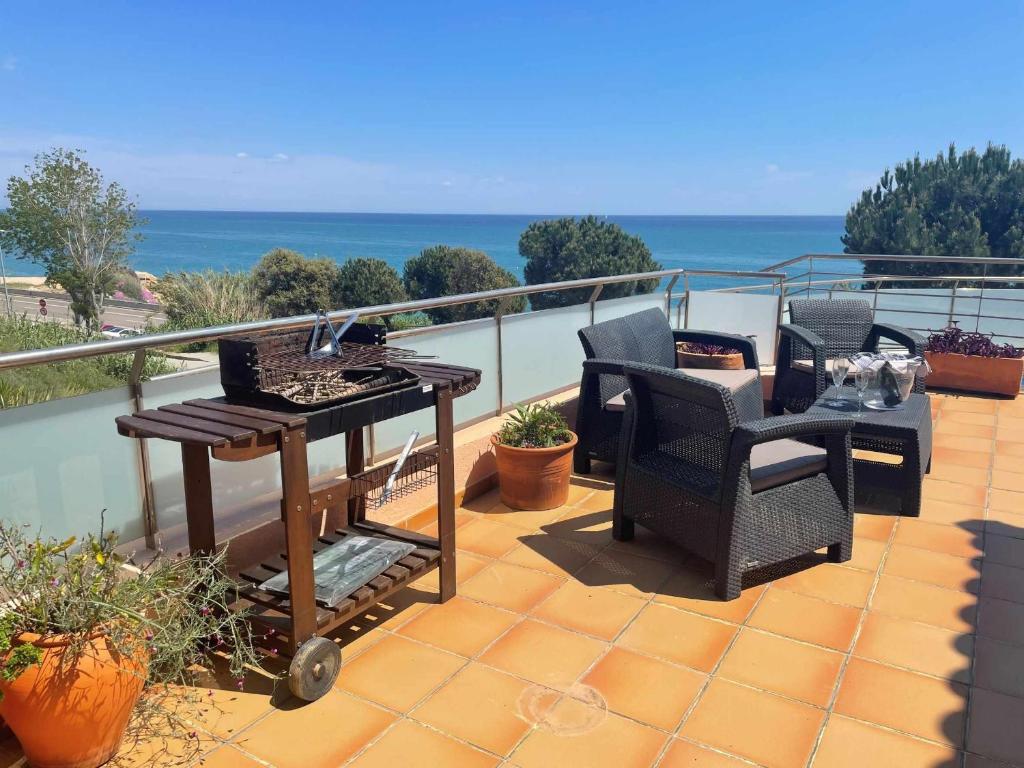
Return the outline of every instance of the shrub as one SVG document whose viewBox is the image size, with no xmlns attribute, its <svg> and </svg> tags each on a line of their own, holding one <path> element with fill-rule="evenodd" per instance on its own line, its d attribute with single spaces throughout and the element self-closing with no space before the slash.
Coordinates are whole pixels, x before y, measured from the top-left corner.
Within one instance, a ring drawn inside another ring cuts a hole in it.
<svg viewBox="0 0 1024 768">
<path fill-rule="evenodd" d="M 395 269 L 382 259 L 358 257 L 350 259 L 341 266 L 339 271 L 336 296 L 340 307 L 349 308 L 389 304 L 405 301 L 407 297 L 401 278 Z"/>
<path fill-rule="evenodd" d="M 424 327 L 432 325 L 431 319 L 425 313 L 419 312 L 413 313 L 403 313 L 390 316 L 386 319 L 389 330 L 396 331 Z"/>
<path fill-rule="evenodd" d="M 520 286 L 519 282 L 512 273 L 500 267 L 483 251 L 444 245 L 437 245 L 425 249 L 417 256 L 406 262 L 403 276 L 408 296 L 417 299 L 431 298 Z M 492 316 L 499 310 L 504 314 L 524 311 L 526 307 L 525 297 L 519 297 L 443 307 L 425 311 L 435 323 L 447 323 Z"/>
<path fill-rule="evenodd" d="M 115 288 L 112 298 L 124 300 L 127 299 L 141 302 L 145 301 L 144 294 L 144 289 L 139 279 L 133 271 L 124 271 L 117 276 L 115 282 Z"/>
<path fill-rule="evenodd" d="M 521 448 L 545 448 L 564 444 L 572 440 L 572 434 L 564 417 L 549 403 L 535 403 L 524 405 L 519 405 L 514 413 L 510 414 L 502 424 L 497 434 L 498 441 L 504 445 Z"/>
<path fill-rule="evenodd" d="M 0 373 L 0 408 L 8 408 L 83 394 L 88 392 L 112 388 L 126 383 L 133 360 L 133 354 L 117 354 L 7 370 Z M 53 321 L 35 321 L 24 315 L 0 319 L 0 352 L 42 349 L 86 342 L 100 338 L 77 328 L 68 327 Z M 159 353 L 149 353 L 143 372 L 145 378 L 172 372 L 177 369 Z"/>
<path fill-rule="evenodd" d="M 685 342 L 680 345 L 683 351 L 694 354 L 711 355 L 727 355 L 740 354 L 739 350 L 727 346 L 715 344 L 699 342 Z"/>
<path fill-rule="evenodd" d="M 169 725 L 177 731 L 192 731 L 185 712 L 179 716 L 174 710 L 174 689 L 199 683 L 205 664 L 222 657 L 241 689 L 246 668 L 260 665 L 246 613 L 227 610 L 236 598 L 236 586 L 226 573 L 224 551 L 212 557 L 193 556 L 173 558 L 160 556 L 146 563 L 137 563 L 118 554 L 115 534 L 88 535 L 81 541 L 27 536 L 20 526 L 0 520 L 0 583 L 4 584 L 4 612 L 0 616 L 0 678 L 11 681 L 42 660 L 43 652 L 38 646 L 17 642 L 20 633 L 34 633 L 42 636 L 65 635 L 70 643 L 60 663 L 73 664 L 90 651 L 89 638 L 102 629 L 112 655 L 138 659 L 144 653 L 149 663 L 125 670 L 141 676 L 150 689 L 137 705 L 134 729 Z M 44 689 L 39 696 L 55 693 Z"/>
<path fill-rule="evenodd" d="M 285 317 L 312 313 L 320 309 L 325 310 L 338 309 L 339 266 L 329 258 L 308 258 L 297 252 L 288 249 L 276 248 L 264 255 L 252 272 L 253 284 L 257 293 L 265 303 L 270 315 L 274 317 Z"/>
<path fill-rule="evenodd" d="M 930 335 L 927 340 L 925 350 L 937 353 L 948 353 L 991 358 L 1019 358 L 1024 357 L 1024 348 L 1018 348 L 1009 343 L 1000 345 L 993 341 L 991 337 L 980 333 L 972 332 L 965 332 L 954 324 Z"/>
<path fill-rule="evenodd" d="M 244 322 L 267 318 L 267 307 L 258 294 L 250 278 L 242 273 L 218 272 L 206 270 L 202 272 L 187 272 L 167 273 L 158 280 L 157 289 L 163 300 L 164 309 L 168 319 L 167 329 L 192 329 Z"/>
<path fill-rule="evenodd" d="M 526 283 L 531 285 L 579 279 L 656 271 L 662 268 L 641 239 L 625 232 L 617 225 L 588 216 L 578 219 L 570 217 L 531 223 L 519 238 L 519 254 L 527 259 L 525 270 Z M 592 288 L 531 294 L 532 307 L 539 309 L 583 303 L 589 299 Z M 609 299 L 653 292 L 658 284 L 657 279 L 605 285 L 599 299 Z"/>
</svg>

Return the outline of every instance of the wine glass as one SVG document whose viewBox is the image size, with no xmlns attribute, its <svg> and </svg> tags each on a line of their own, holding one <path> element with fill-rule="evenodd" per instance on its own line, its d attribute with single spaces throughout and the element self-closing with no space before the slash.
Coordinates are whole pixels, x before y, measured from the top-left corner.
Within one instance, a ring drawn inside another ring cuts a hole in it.
<svg viewBox="0 0 1024 768">
<path fill-rule="evenodd" d="M 837 391 L 837 396 L 831 399 L 831 403 L 835 405 L 840 405 L 844 403 L 840 390 L 844 383 L 850 367 L 850 362 L 848 358 L 844 357 L 840 357 L 832 360 L 831 372 L 833 383 Z"/>
<path fill-rule="evenodd" d="M 870 386 L 873 377 L 873 371 L 869 368 L 859 368 L 855 373 L 855 384 L 858 396 L 858 415 L 862 414 L 863 408 L 864 391 Z"/>
</svg>

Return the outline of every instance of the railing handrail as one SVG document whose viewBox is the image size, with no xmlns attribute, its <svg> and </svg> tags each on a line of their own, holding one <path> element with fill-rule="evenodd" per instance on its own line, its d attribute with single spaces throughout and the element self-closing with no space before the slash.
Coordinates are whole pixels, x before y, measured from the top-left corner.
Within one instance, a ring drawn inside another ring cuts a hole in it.
<svg viewBox="0 0 1024 768">
<path fill-rule="evenodd" d="M 87 342 L 44 349 L 13 352 L 0 354 L 0 370 L 114 354 L 135 352 L 182 344 L 210 342 L 225 337 L 292 329 L 311 325 L 315 319 L 314 313 L 297 316 L 202 328 L 141 335 L 128 338 Z M 620 283 L 682 277 L 688 274 L 785 279 L 784 273 L 703 270 L 669 269 L 663 270 L 512 287 L 426 299 L 329 311 L 328 315 L 333 321 L 357 313 L 364 317 L 393 315 L 455 305 L 530 295 L 540 293 L 601 286 Z"/>
<path fill-rule="evenodd" d="M 994 257 L 938 256 L 917 255 L 867 254 L 808 253 L 765 267 L 765 271 L 776 271 L 800 262 L 815 259 L 862 261 L 892 261 L 956 263 L 981 264 L 1006 264 L 1024 266 L 1024 261 L 1016 258 Z"/>
</svg>

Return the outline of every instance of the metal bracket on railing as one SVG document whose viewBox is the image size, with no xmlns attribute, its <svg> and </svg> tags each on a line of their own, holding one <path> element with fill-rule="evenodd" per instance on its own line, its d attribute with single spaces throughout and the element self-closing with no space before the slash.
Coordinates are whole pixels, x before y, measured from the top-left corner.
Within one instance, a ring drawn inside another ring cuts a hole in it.
<svg viewBox="0 0 1024 768">
<path fill-rule="evenodd" d="M 142 438 L 134 441 L 137 446 L 136 460 L 142 497 L 142 506 L 145 542 L 147 547 L 155 550 L 157 546 L 156 537 L 158 530 L 154 492 L 147 438 Z M 147 349 L 137 349 L 134 354 L 128 380 L 129 393 L 132 399 L 132 413 L 137 414 L 145 409 L 141 382 L 147 354 Z"/>
<path fill-rule="evenodd" d="M 604 284 L 600 284 L 595 286 L 589 299 L 590 313 L 590 325 L 593 325 L 595 321 L 595 304 L 603 289 Z"/>
<path fill-rule="evenodd" d="M 679 278 L 679 274 L 672 276 L 666 288 L 665 297 L 666 302 L 665 311 L 666 317 L 671 318 L 671 309 L 672 291 Z"/>
</svg>

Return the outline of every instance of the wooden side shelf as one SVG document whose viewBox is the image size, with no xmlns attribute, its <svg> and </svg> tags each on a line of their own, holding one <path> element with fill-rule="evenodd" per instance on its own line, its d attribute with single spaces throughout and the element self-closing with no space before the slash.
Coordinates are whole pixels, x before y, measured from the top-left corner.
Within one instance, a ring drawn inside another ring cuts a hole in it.
<svg viewBox="0 0 1024 768">
<path fill-rule="evenodd" d="M 369 607 L 438 567 L 441 555 L 440 546 L 437 540 L 400 530 L 372 524 L 356 523 L 352 526 L 319 536 L 313 543 L 314 552 L 318 552 L 348 536 L 358 535 L 405 541 L 415 544 L 418 548 L 383 573 L 357 588 L 333 605 L 318 600 L 316 612 L 317 629 L 321 632 L 328 632 L 349 620 Z M 291 605 L 288 598 L 260 590 L 258 586 L 276 574 L 287 571 L 287 559 L 284 553 L 264 560 L 259 564 L 244 569 L 239 573 L 237 595 L 240 602 L 232 607 L 239 608 L 246 607 L 240 601 L 245 601 L 264 610 L 255 612 L 254 619 L 276 629 L 282 629 L 291 615 Z"/>
</svg>

